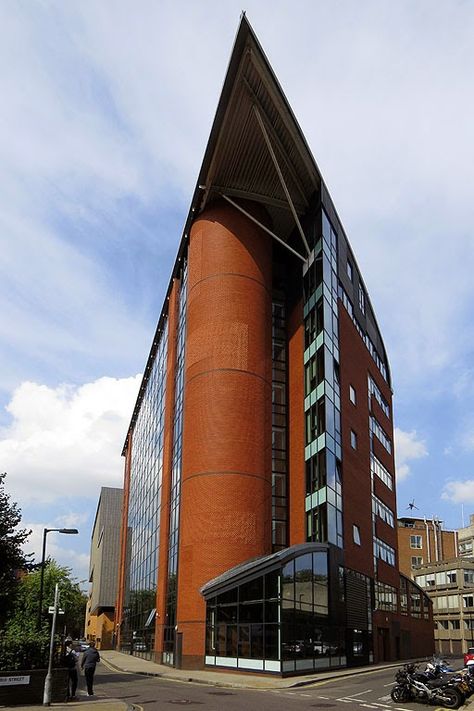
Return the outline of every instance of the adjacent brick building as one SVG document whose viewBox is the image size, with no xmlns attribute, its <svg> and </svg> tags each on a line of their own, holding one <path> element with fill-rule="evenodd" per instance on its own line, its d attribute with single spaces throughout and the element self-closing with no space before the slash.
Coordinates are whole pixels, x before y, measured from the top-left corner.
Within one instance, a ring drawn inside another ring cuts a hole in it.
<svg viewBox="0 0 474 711">
<path fill-rule="evenodd" d="M 412 517 L 400 517 L 397 522 L 397 526 L 400 571 L 413 579 L 420 566 L 452 559 L 458 556 L 458 531 L 443 529 L 443 522 L 436 518 L 431 519 Z"/>
<path fill-rule="evenodd" d="M 119 648 L 172 665 L 195 668 L 203 665 L 287 674 L 432 653 L 433 627 L 429 598 L 398 569 L 390 370 L 384 345 L 362 276 L 326 187 L 288 103 L 247 20 L 242 18 L 169 286 L 124 447 L 125 475 L 118 604 Z"/>
</svg>

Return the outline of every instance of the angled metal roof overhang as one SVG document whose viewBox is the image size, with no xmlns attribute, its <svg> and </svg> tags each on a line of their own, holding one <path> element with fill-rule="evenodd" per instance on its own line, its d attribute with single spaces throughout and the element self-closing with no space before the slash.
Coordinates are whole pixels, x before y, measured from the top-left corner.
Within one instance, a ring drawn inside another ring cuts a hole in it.
<svg viewBox="0 0 474 711">
<path fill-rule="evenodd" d="M 238 209 L 246 209 L 241 200 L 250 200 L 263 204 L 271 220 L 270 234 L 304 262 L 307 258 L 309 250 L 301 222 L 320 190 L 321 175 L 297 121 L 274 73 L 244 13 L 239 26 L 216 113 L 183 232 L 175 263 L 122 452 L 125 456 L 130 435 L 134 428 L 163 328 L 173 279 L 178 275 L 186 249 L 190 227 L 198 215 L 215 199 L 221 197 L 236 205 Z M 288 243 L 296 229 L 297 238 Z"/>
<path fill-rule="evenodd" d="M 208 203 L 217 197 L 222 196 L 238 204 L 240 199 L 252 200 L 264 205 L 271 218 L 273 235 L 286 244 L 295 227 L 299 237 L 295 246 L 302 259 L 307 259 L 309 249 L 300 223 L 320 188 L 321 176 L 303 134 L 263 51 L 244 14 L 237 35 L 193 199 L 192 219 L 204 209 Z"/>
</svg>

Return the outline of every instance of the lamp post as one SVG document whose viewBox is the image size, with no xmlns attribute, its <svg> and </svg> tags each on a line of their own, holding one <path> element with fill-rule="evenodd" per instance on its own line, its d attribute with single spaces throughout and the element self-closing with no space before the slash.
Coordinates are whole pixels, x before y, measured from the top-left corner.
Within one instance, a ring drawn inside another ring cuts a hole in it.
<svg viewBox="0 0 474 711">
<path fill-rule="evenodd" d="M 76 529 L 57 528 L 51 529 L 45 528 L 43 532 L 42 561 L 41 562 L 40 587 L 39 599 L 37 628 L 39 632 L 41 627 L 42 613 L 43 589 L 44 587 L 44 569 L 45 565 L 46 543 L 46 537 L 49 532 L 57 532 L 65 534 L 77 534 L 80 532 Z"/>
</svg>

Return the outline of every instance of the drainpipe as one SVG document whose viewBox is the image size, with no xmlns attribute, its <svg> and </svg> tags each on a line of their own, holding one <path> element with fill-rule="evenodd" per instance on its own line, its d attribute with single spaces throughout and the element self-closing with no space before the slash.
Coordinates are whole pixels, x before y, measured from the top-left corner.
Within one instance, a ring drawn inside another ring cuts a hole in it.
<svg viewBox="0 0 474 711">
<path fill-rule="evenodd" d="M 430 563 L 431 561 L 430 539 L 428 524 L 425 516 L 424 518 L 425 527 L 426 531 L 427 549 L 427 562 Z"/>
<path fill-rule="evenodd" d="M 435 549 L 436 561 L 440 560 L 439 559 L 437 530 L 435 524 L 434 517 L 432 518 L 432 522 L 434 537 L 434 545 Z"/>
</svg>

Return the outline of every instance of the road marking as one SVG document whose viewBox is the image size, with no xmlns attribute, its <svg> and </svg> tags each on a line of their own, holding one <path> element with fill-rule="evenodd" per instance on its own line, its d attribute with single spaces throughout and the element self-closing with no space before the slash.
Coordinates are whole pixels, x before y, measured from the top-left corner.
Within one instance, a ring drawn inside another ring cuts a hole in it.
<svg viewBox="0 0 474 711">
<path fill-rule="evenodd" d="M 382 686 L 384 686 L 385 687 L 392 686 L 396 683 L 395 682 L 391 682 Z"/>
<path fill-rule="evenodd" d="M 110 671 L 121 674 L 126 674 L 131 675 L 134 673 L 132 672 L 123 670 L 116 668 L 112 666 L 103 658 L 101 658 L 101 664 L 107 667 Z"/>
<path fill-rule="evenodd" d="M 360 707 L 372 708 L 372 709 L 377 707 L 371 704 L 366 704 L 362 703 L 358 705 L 362 706 Z"/>
<path fill-rule="evenodd" d="M 355 697 L 369 693 L 370 693 L 373 691 L 370 689 L 364 691 L 352 694 L 347 695 L 346 699 L 347 698 L 351 698 Z"/>
<path fill-rule="evenodd" d="M 384 697 L 379 697 L 379 701 L 381 702 L 372 702 L 376 705 L 380 706 L 384 706 L 391 705 L 384 702 L 388 702 L 392 699 L 391 698 L 390 696 L 386 696 Z"/>
<path fill-rule="evenodd" d="M 338 698 L 335 700 L 345 703 L 350 703 L 354 702 L 350 699 L 341 697 L 342 698 Z"/>
<path fill-rule="evenodd" d="M 386 696 L 379 697 L 379 701 L 382 702 L 386 702 L 391 700 L 391 696 L 390 695 L 386 695 Z M 376 703 L 375 701 L 374 703 Z M 381 705 L 383 705 L 382 703 Z"/>
<path fill-rule="evenodd" d="M 312 695 L 303 693 L 301 693 L 300 696 L 305 697 L 313 698 L 312 697 Z"/>
<path fill-rule="evenodd" d="M 328 700 L 332 697 L 321 696 L 317 696 L 317 698 Z"/>
</svg>

